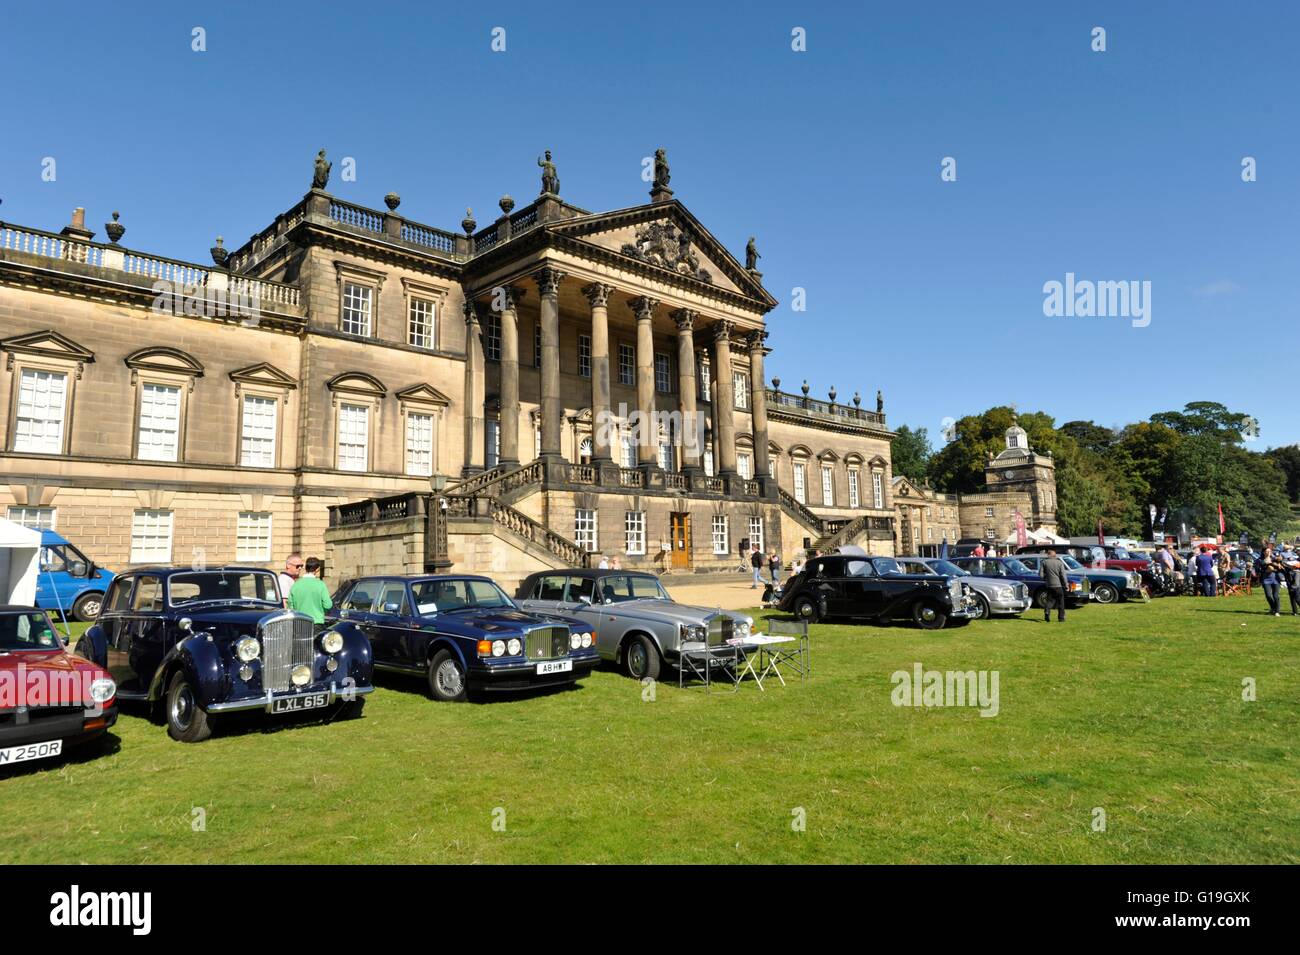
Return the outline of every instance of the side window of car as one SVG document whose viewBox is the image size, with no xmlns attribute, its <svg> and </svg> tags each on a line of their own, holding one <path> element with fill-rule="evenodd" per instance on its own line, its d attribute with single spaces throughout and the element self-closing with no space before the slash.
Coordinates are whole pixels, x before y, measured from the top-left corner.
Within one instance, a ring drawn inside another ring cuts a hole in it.
<svg viewBox="0 0 1300 955">
<path fill-rule="evenodd" d="M 875 576 L 873 567 L 869 561 L 863 560 L 850 560 L 845 563 L 845 576 L 852 577 L 870 577 Z"/>
<path fill-rule="evenodd" d="M 137 612 L 160 612 L 163 608 L 162 583 L 159 577 L 153 576 L 140 576 L 137 581 L 132 609 Z"/>
<path fill-rule="evenodd" d="M 407 614 L 406 590 L 405 585 L 402 581 L 387 581 L 383 583 L 375 609 L 376 613 L 389 614 Z"/>
<path fill-rule="evenodd" d="M 577 603 L 584 597 L 594 601 L 596 579 L 588 577 L 569 577 L 568 581 L 567 602 Z"/>
<path fill-rule="evenodd" d="M 568 578 L 558 575 L 541 577 L 535 589 L 535 599 L 553 601 L 562 601 L 564 597 L 565 585 Z"/>
<path fill-rule="evenodd" d="M 354 611 L 368 612 L 372 608 L 377 587 L 377 581 L 364 580 L 357 583 L 343 604 L 343 609 Z"/>
<path fill-rule="evenodd" d="M 42 572 L 58 573 L 66 570 L 66 559 L 61 547 L 56 546 L 42 547 L 40 566 Z"/>
<path fill-rule="evenodd" d="M 628 586 L 628 580 L 626 576 L 609 576 L 599 579 L 601 601 L 615 601 L 628 599 L 629 595 Z"/>
<path fill-rule="evenodd" d="M 113 581 L 103 607 L 103 612 L 112 613 L 120 613 L 128 610 L 130 606 L 131 591 L 133 578 L 118 578 Z"/>
</svg>

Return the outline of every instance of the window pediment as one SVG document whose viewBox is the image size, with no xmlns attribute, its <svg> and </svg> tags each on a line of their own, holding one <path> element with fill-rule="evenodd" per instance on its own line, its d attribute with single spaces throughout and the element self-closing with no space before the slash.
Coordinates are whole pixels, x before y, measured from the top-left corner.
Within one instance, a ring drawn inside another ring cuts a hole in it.
<svg viewBox="0 0 1300 955">
<path fill-rule="evenodd" d="M 167 347 L 149 347 L 135 352 L 125 358 L 124 363 L 135 372 L 146 371 L 185 375 L 195 378 L 204 376 L 204 366 L 197 359 L 185 352 L 178 349 Z"/>
<path fill-rule="evenodd" d="M 426 383 L 418 383 L 396 392 L 396 397 L 403 402 L 443 406 L 448 406 L 451 402 L 449 398 L 437 389 Z"/>
<path fill-rule="evenodd" d="M 369 374 L 357 372 L 344 372 L 327 381 L 327 388 L 332 392 L 376 398 L 383 398 L 387 393 L 387 388 L 377 379 Z"/>
<path fill-rule="evenodd" d="M 270 363 L 264 362 L 236 370 L 229 373 L 230 379 L 238 384 L 250 384 L 289 389 L 295 389 L 299 386 L 297 380 L 285 372 Z"/>
<path fill-rule="evenodd" d="M 12 355 L 26 355 L 44 358 L 61 359 L 81 364 L 94 362 L 94 353 L 55 330 L 44 330 L 10 337 L 0 341 L 0 349 Z"/>
</svg>

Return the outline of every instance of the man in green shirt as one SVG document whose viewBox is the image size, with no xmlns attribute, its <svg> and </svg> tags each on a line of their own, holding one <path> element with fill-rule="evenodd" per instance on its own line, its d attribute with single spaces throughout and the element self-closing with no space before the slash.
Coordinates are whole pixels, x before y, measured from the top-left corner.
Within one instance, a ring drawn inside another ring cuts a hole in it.
<svg viewBox="0 0 1300 955">
<path fill-rule="evenodd" d="M 310 556 L 305 563 L 304 572 L 293 585 L 288 596 L 289 606 L 292 610 L 309 615 L 317 626 L 325 624 L 325 612 L 332 608 L 332 601 L 328 590 L 320 577 L 323 566 L 322 560 Z"/>
</svg>

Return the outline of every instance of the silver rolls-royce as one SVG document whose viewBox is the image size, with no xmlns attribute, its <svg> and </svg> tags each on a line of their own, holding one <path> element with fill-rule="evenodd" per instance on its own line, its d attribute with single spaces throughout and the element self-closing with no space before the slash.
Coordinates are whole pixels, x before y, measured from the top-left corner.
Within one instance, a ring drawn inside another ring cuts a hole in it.
<svg viewBox="0 0 1300 955">
<path fill-rule="evenodd" d="M 705 643 L 711 622 L 716 618 L 739 640 L 750 636 L 754 621 L 747 615 L 711 608 L 675 603 L 653 573 L 619 570 L 575 569 L 534 573 L 521 582 L 515 600 L 526 610 L 561 614 L 581 620 L 593 627 L 597 637 L 596 645 L 602 659 L 616 663 L 634 679 L 658 679 L 663 663 L 677 665 L 682 643 Z"/>
</svg>

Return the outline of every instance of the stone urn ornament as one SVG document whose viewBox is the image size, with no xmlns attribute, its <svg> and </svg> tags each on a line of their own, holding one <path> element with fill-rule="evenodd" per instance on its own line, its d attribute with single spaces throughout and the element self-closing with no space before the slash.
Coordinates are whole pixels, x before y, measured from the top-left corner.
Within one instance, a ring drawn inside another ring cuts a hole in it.
<svg viewBox="0 0 1300 955">
<path fill-rule="evenodd" d="M 473 217 L 471 208 L 467 207 L 466 216 L 461 223 L 463 229 L 467 235 L 472 235 L 477 225 L 476 221 Z"/>
<path fill-rule="evenodd" d="M 807 397 L 810 391 L 810 387 L 806 379 L 802 382 L 801 390 L 804 396 Z"/>
<path fill-rule="evenodd" d="M 509 215 L 515 206 L 515 201 L 508 193 L 500 198 L 499 205 L 504 215 Z"/>
<path fill-rule="evenodd" d="M 229 255 L 229 251 L 224 248 L 223 240 L 223 236 L 217 236 L 214 246 L 209 249 L 214 264 L 221 268 L 225 268 Z"/>
<path fill-rule="evenodd" d="M 112 243 L 116 245 L 125 233 L 125 227 L 119 223 L 120 214 L 117 210 L 112 213 L 112 221 L 105 224 L 105 230 Z"/>
<path fill-rule="evenodd" d="M 780 387 L 781 379 L 778 377 L 773 377 L 772 380 L 773 389 L 776 391 L 780 391 Z"/>
<path fill-rule="evenodd" d="M 400 204 L 401 200 L 399 195 L 395 192 L 390 192 L 383 197 L 385 203 L 390 212 L 395 212 Z"/>
</svg>

